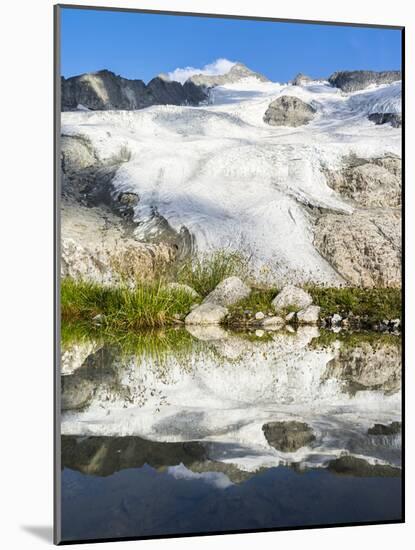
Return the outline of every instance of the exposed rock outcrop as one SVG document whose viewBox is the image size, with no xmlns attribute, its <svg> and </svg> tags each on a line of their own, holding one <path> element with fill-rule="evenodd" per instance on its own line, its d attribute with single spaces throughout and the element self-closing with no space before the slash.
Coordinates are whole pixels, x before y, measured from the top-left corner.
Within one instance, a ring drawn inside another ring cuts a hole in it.
<svg viewBox="0 0 415 550">
<path fill-rule="evenodd" d="M 283 452 L 294 452 L 303 447 L 312 443 L 315 439 L 312 429 L 305 423 L 296 421 L 288 421 L 284 422 L 270 422 L 263 425 L 264 436 L 269 444 L 276 449 Z"/>
<path fill-rule="evenodd" d="M 376 125 L 391 124 L 391 126 L 397 128 L 401 128 L 402 124 L 402 114 L 398 113 L 372 113 L 368 115 L 368 119 L 376 124 Z"/>
<path fill-rule="evenodd" d="M 296 97 L 292 96 L 281 96 L 270 103 L 270 104 L 264 115 L 264 122 L 273 126 L 283 126 L 298 127 L 309 123 L 314 117 L 316 112 L 315 108 Z"/>
<path fill-rule="evenodd" d="M 319 251 L 341 275 L 344 279 L 353 285 L 367 288 L 378 287 L 401 287 L 401 216 L 399 211 L 393 210 L 383 210 L 381 211 L 357 211 L 350 215 L 328 213 L 321 216 L 316 223 L 314 243 Z"/>
<path fill-rule="evenodd" d="M 309 82 L 313 80 L 311 77 L 302 73 L 298 73 L 295 77 L 292 82 L 292 85 L 299 86 L 300 86 Z"/>
<path fill-rule="evenodd" d="M 380 85 L 381 84 L 388 84 L 402 79 L 401 71 L 383 71 L 379 72 L 373 71 L 358 70 L 356 71 L 341 71 L 333 73 L 329 78 L 330 84 L 346 92 L 352 92 L 366 88 L 372 84 Z"/>
<path fill-rule="evenodd" d="M 245 78 L 251 77 L 256 78 L 262 82 L 269 82 L 268 78 L 261 74 L 253 71 L 241 63 L 235 63 L 232 67 L 226 74 L 214 75 L 196 74 L 189 78 L 186 82 L 192 83 L 197 86 L 208 88 L 237 82 Z"/>
<path fill-rule="evenodd" d="M 84 74 L 66 79 L 62 77 L 61 85 L 62 91 L 62 111 L 73 110 L 81 107 L 93 110 L 123 109 L 128 110 L 140 109 L 154 105 L 164 105 L 168 104 L 177 105 L 196 105 L 207 99 L 207 93 L 203 88 L 190 81 L 183 84 L 158 77 L 151 80 L 147 85 L 141 80 L 130 80 L 117 75 L 107 70 L 102 70 L 97 72 Z"/>
<path fill-rule="evenodd" d="M 401 160 L 397 155 L 389 154 L 382 157 L 369 159 L 361 159 L 353 157 L 346 159 L 344 169 L 337 171 L 326 171 L 327 183 L 332 188 L 343 196 L 354 201 L 360 206 L 367 208 L 386 207 L 398 207 L 401 203 Z"/>
<path fill-rule="evenodd" d="M 368 430 L 368 435 L 381 436 L 395 435 L 401 433 L 402 426 L 401 422 L 392 422 L 388 425 L 380 424 L 376 424 Z"/>
</svg>

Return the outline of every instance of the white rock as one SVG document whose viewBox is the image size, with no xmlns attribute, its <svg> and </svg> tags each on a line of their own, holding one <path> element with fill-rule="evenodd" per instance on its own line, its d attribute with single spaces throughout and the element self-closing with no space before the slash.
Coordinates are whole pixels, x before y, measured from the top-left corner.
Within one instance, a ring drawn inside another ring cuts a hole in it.
<svg viewBox="0 0 415 550">
<path fill-rule="evenodd" d="M 227 306 L 232 305 L 245 298 L 251 294 L 251 290 L 248 286 L 244 284 L 242 280 L 235 276 L 233 276 L 225 279 L 220 283 L 217 286 L 205 299 L 203 303 L 208 303 L 217 304 L 223 306 Z"/>
<path fill-rule="evenodd" d="M 181 291 L 190 295 L 191 297 L 195 298 L 199 298 L 200 296 L 193 288 L 188 285 L 175 282 L 171 282 L 166 285 L 167 290 L 168 289 L 180 291 Z"/>
<path fill-rule="evenodd" d="M 221 327 L 217 325 L 206 325 L 208 326 L 193 325 L 189 324 L 185 329 L 194 337 L 199 340 L 204 341 L 217 341 L 229 338 L 228 337 L 228 333 Z"/>
<path fill-rule="evenodd" d="M 212 303 L 203 303 L 188 314 L 185 320 L 185 324 L 192 325 L 190 324 L 203 325 L 219 324 L 225 317 L 228 313 L 228 309 L 218 304 Z"/>
<path fill-rule="evenodd" d="M 332 325 L 337 325 L 341 323 L 342 319 L 342 317 L 338 314 L 334 314 L 332 317 L 331 321 Z"/>
<path fill-rule="evenodd" d="M 303 309 L 297 313 L 297 319 L 300 324 L 315 324 L 319 321 L 320 306 L 310 305 L 307 308 Z"/>
<path fill-rule="evenodd" d="M 262 324 L 263 327 L 280 327 L 284 325 L 285 323 L 284 319 L 278 316 L 274 316 L 264 319 L 264 320 Z"/>
<path fill-rule="evenodd" d="M 312 297 L 306 292 L 300 288 L 293 285 L 286 285 L 281 291 L 274 299 L 272 302 L 272 304 L 276 312 L 279 312 L 289 307 L 295 308 L 296 311 L 307 308 L 308 306 L 312 304 Z"/>
<path fill-rule="evenodd" d="M 294 319 L 295 315 L 296 315 L 295 312 L 290 312 L 290 313 L 286 315 L 285 319 L 288 323 L 289 322 Z"/>
<path fill-rule="evenodd" d="M 255 319 L 257 320 L 261 320 L 265 318 L 265 314 L 262 312 L 260 311 L 255 314 Z"/>
<path fill-rule="evenodd" d="M 264 330 L 258 329 L 255 332 L 255 334 L 256 336 L 261 338 L 263 337 L 265 333 Z"/>
</svg>

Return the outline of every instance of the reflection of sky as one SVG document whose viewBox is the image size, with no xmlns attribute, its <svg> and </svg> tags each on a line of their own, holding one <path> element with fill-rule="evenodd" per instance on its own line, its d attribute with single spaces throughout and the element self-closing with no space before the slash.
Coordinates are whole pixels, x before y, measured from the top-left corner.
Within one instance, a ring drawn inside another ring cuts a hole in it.
<svg viewBox="0 0 415 550">
<path fill-rule="evenodd" d="M 233 485 L 229 478 L 225 474 L 221 472 L 208 472 L 196 473 L 187 468 L 182 464 L 176 466 L 172 466 L 168 468 L 167 472 L 171 475 L 176 479 L 193 480 L 201 480 L 210 485 L 218 489 L 225 489 Z"/>
<path fill-rule="evenodd" d="M 266 529 L 296 526 L 325 525 L 335 523 L 399 520 L 401 513 L 401 478 L 366 478 L 337 476 L 325 470 L 298 473 L 286 467 L 273 468 L 260 472 L 243 482 L 229 486 L 225 491 L 205 482 L 203 478 L 177 479 L 167 472 L 161 472 L 147 466 L 137 469 L 125 470 L 107 477 L 89 476 L 64 468 L 62 486 L 62 512 L 63 518 L 62 533 L 65 540 L 109 537 L 144 536 L 185 533 L 199 533 L 216 531 Z"/>
</svg>

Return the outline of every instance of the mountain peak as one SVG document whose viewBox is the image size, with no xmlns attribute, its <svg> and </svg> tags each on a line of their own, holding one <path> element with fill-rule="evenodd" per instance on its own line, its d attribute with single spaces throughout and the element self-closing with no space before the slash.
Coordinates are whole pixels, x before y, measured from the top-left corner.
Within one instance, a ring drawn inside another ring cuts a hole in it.
<svg viewBox="0 0 415 550">
<path fill-rule="evenodd" d="M 269 82 L 269 79 L 260 73 L 253 71 L 244 64 L 240 62 L 236 62 L 230 69 L 229 71 L 223 74 L 210 75 L 202 74 L 202 73 L 191 76 L 188 80 L 199 86 L 212 87 L 234 83 L 245 78 L 252 77 L 264 82 Z"/>
</svg>

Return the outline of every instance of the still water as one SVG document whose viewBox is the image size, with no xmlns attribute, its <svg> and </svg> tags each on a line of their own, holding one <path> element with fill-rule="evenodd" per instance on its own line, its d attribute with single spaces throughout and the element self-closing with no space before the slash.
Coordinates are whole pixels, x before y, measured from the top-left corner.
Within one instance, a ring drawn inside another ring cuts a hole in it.
<svg viewBox="0 0 415 550">
<path fill-rule="evenodd" d="M 230 333 L 218 327 L 193 328 L 191 333 L 184 329 L 137 336 L 123 345 L 85 338 L 64 343 L 62 361 L 62 540 L 73 540 L 265 529 L 328 524 L 401 520 L 401 337 L 369 333 L 333 334 L 308 326 L 293 332 Z"/>
</svg>

